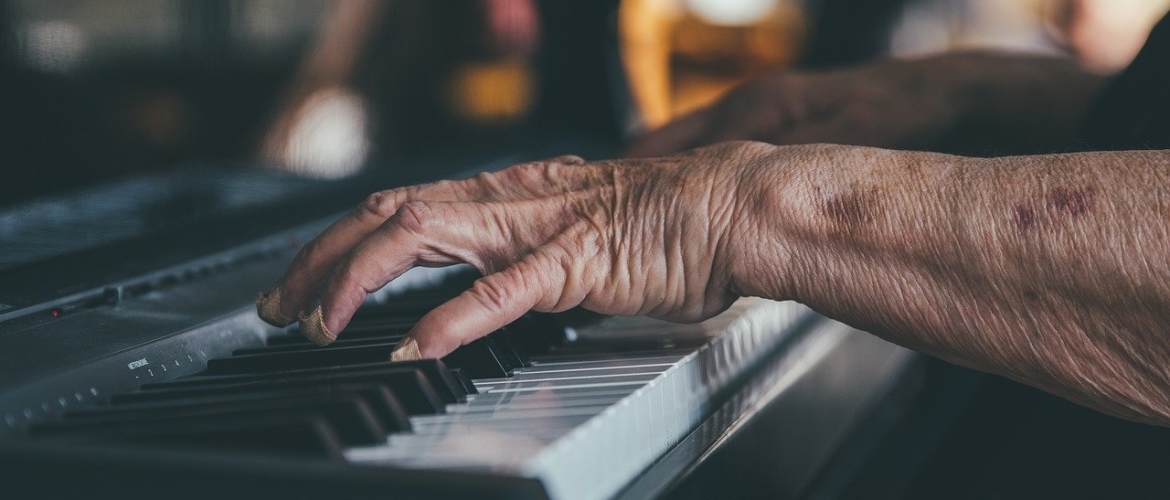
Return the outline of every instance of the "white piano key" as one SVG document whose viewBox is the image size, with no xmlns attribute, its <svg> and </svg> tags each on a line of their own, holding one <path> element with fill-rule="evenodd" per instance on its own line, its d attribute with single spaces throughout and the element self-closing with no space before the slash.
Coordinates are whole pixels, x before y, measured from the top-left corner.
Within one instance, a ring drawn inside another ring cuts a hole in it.
<svg viewBox="0 0 1170 500">
<path fill-rule="evenodd" d="M 450 405 L 446 415 L 412 417 L 413 432 L 391 435 L 385 445 L 347 450 L 349 461 L 405 467 L 478 470 L 535 478 L 543 483 L 552 498 L 560 500 L 593 500 L 610 497 L 660 454 L 680 440 L 709 413 L 712 397 L 780 342 L 809 310 L 797 304 L 748 299 L 740 301 L 721 316 L 695 325 L 677 325 L 644 318 L 613 318 L 580 331 L 583 338 L 617 338 L 632 335 L 712 339 L 694 350 L 663 355 L 609 354 L 603 359 L 573 359 L 537 360 L 529 367 L 518 369 L 512 378 L 473 380 L 480 394 L 469 397 L 467 404 Z M 581 474 L 574 464 L 593 463 L 590 474 Z"/>
<path fill-rule="evenodd" d="M 515 387 L 504 387 L 492 389 L 492 393 L 523 392 L 550 391 L 563 392 L 569 392 L 575 390 L 614 387 L 639 387 L 654 379 L 654 377 L 640 377 L 628 381 L 598 382 L 551 386 L 543 385 L 519 385 Z"/>
<path fill-rule="evenodd" d="M 601 405 L 578 406 L 532 409 L 527 408 L 515 409 L 510 407 L 493 412 L 455 413 L 412 418 L 412 424 L 417 432 L 430 426 L 450 423 L 497 422 L 503 422 L 519 420 L 543 419 L 598 414 L 611 404 L 599 404 Z"/>
<path fill-rule="evenodd" d="M 619 388 L 605 388 L 585 390 L 577 390 L 517 392 L 504 392 L 484 393 L 475 395 L 473 400 L 469 395 L 469 405 L 508 404 L 526 402 L 555 401 L 565 401 L 580 398 L 615 396 L 625 396 L 631 394 L 635 389 L 618 387 Z"/>
<path fill-rule="evenodd" d="M 605 366 L 559 367 L 551 367 L 546 365 L 529 368 L 521 368 L 516 370 L 518 374 L 543 374 L 566 373 L 585 373 L 597 371 L 618 370 L 623 370 L 643 368 L 656 368 L 665 369 L 674 365 L 679 360 L 684 356 L 678 356 L 663 359 L 669 362 L 650 363 L 634 361 L 636 362 L 624 363 L 614 362 Z M 495 380 L 504 380 L 502 379 L 492 379 Z"/>
<path fill-rule="evenodd" d="M 544 409 L 588 406 L 611 405 L 627 395 L 627 392 L 620 395 L 596 397 L 587 397 L 530 403 L 484 404 L 479 405 L 467 404 L 452 404 L 447 407 L 447 414 L 468 413 L 485 413 L 492 412 L 502 409 L 527 411 Z"/>
<path fill-rule="evenodd" d="M 582 383 L 633 380 L 650 380 L 667 370 L 655 368 L 651 370 L 632 370 L 628 372 L 604 373 L 592 373 L 574 376 L 563 374 L 556 376 L 525 377 L 519 376 L 498 383 L 482 384 L 477 384 L 477 389 L 489 394 L 500 389 L 523 387 L 530 387 L 543 384 L 551 386 L 581 384 Z"/>
<path fill-rule="evenodd" d="M 648 356 L 644 355 L 615 358 L 613 354 L 608 355 L 603 359 L 576 359 L 571 361 L 536 358 L 532 360 L 532 366 L 527 367 L 523 370 L 566 369 L 580 369 L 592 367 L 619 366 L 627 364 L 653 364 L 660 363 L 673 365 L 688 355 L 689 353 L 683 354 L 676 354 Z"/>
</svg>

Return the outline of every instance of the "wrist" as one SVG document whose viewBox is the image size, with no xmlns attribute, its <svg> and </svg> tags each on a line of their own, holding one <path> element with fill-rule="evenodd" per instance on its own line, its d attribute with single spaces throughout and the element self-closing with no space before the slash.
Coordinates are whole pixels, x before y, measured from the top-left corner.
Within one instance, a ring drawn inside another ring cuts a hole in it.
<svg viewBox="0 0 1170 500">
<path fill-rule="evenodd" d="M 733 291 L 741 295 L 816 303 L 832 298 L 834 288 L 871 271 L 866 263 L 878 255 L 894 261 L 923 253 L 950 230 L 946 214 L 936 210 L 950 199 L 944 188 L 957 165 L 970 159 L 932 153 L 907 152 L 874 148 L 831 145 L 777 147 L 743 173 L 740 202 L 742 214 L 733 239 L 737 242 L 732 277 Z"/>
<path fill-rule="evenodd" d="M 872 221 L 872 214 L 867 213 L 868 196 L 855 191 L 857 178 L 867 176 L 868 164 L 894 152 L 873 148 L 817 144 L 797 146 L 773 146 L 744 168 L 739 178 L 737 223 L 733 226 L 731 238 L 731 285 L 733 293 L 743 296 L 755 296 L 778 300 L 801 300 L 809 294 L 807 278 L 814 268 L 822 264 L 826 252 L 831 250 L 824 245 L 826 236 L 839 237 L 830 234 Z"/>
</svg>

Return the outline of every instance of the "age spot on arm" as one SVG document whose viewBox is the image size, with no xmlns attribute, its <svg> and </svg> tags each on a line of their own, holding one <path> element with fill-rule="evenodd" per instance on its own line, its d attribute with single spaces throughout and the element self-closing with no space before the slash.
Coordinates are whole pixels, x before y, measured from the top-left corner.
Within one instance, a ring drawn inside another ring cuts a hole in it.
<svg viewBox="0 0 1170 500">
<path fill-rule="evenodd" d="M 830 197 L 821 204 L 821 213 L 831 221 L 833 229 L 846 232 L 853 232 L 873 223 L 877 206 L 875 197 L 869 193 L 852 191 Z"/>
<path fill-rule="evenodd" d="M 1095 199 L 1096 194 L 1095 189 L 1091 187 L 1072 189 L 1065 187 L 1054 187 L 1048 194 L 1048 204 L 1056 213 L 1065 213 L 1075 218 L 1084 215 L 1092 209 Z"/>
<path fill-rule="evenodd" d="M 1017 230 L 1022 233 L 1030 232 L 1042 225 L 1053 229 L 1064 218 L 1076 219 L 1090 212 L 1094 207 L 1096 195 L 1096 188 L 1088 187 L 1078 188 L 1054 187 L 1045 194 L 1039 204 L 1026 201 L 1019 201 L 1011 206 L 1011 215 L 1012 221 Z"/>
<path fill-rule="evenodd" d="M 1013 220 L 1018 230 L 1025 232 L 1034 229 L 1036 225 L 1036 214 L 1033 208 L 1023 203 L 1018 203 L 1012 206 Z"/>
</svg>

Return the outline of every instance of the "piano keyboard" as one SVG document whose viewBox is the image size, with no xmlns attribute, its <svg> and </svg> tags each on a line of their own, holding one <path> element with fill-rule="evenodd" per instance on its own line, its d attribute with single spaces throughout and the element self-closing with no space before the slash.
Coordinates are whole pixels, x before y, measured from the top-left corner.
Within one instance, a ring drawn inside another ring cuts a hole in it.
<svg viewBox="0 0 1170 500">
<path fill-rule="evenodd" d="M 383 470 L 444 472 L 470 477 L 491 476 L 538 484 L 544 498 L 586 500 L 613 498 L 703 423 L 761 363 L 781 351 L 789 353 L 831 349 L 850 329 L 822 319 L 801 305 L 744 298 L 723 314 L 699 324 L 681 325 L 641 318 L 609 318 L 590 326 L 567 327 L 559 317 L 534 313 L 439 360 L 388 362 L 390 351 L 420 316 L 467 285 L 467 280 L 432 270 L 416 270 L 362 308 L 337 342 L 322 348 L 308 342 L 294 328 L 282 330 L 263 325 L 249 307 L 224 316 L 206 302 L 190 308 L 211 320 L 186 331 L 132 347 L 74 369 L 0 393 L 0 411 L 6 412 L 5 440 L 33 445 L 134 447 L 179 456 L 198 453 L 330 463 Z M 190 284 L 196 295 L 206 298 L 208 290 L 230 290 L 214 280 L 236 283 L 250 274 L 235 269 L 232 274 Z M 118 372 L 118 380 L 85 391 L 79 369 L 95 373 Z M 90 316 L 87 325 L 104 332 L 103 320 L 118 325 L 117 319 Z M 254 263 L 264 269 L 280 268 L 282 261 Z M 129 303 L 115 309 L 141 316 Z M 874 351 L 894 359 L 902 354 Z M 251 276 L 271 276 L 261 270 Z"/>
<path fill-rule="evenodd" d="M 475 379 L 477 392 L 466 404 L 452 406 L 446 414 L 414 417 L 412 432 L 390 436 L 386 443 L 349 449 L 345 458 L 357 463 L 433 469 L 471 469 L 538 478 L 553 498 L 575 499 L 608 498 L 695 427 L 709 411 L 717 393 L 785 338 L 800 322 L 806 310 L 792 303 L 745 301 L 723 315 L 700 325 L 675 325 L 643 319 L 615 319 L 594 328 L 611 333 L 629 329 L 678 341 L 709 340 L 698 347 L 663 348 L 659 351 L 636 351 L 538 357 L 506 378 Z M 591 464 L 589 474 L 581 474 L 579 464 Z M 596 331 L 583 330 L 582 339 L 592 338 Z"/>
</svg>

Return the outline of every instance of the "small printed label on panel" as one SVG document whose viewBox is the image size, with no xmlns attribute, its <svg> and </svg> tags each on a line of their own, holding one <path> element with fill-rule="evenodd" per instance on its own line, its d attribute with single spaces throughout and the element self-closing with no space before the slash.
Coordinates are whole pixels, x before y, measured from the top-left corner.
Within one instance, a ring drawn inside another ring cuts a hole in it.
<svg viewBox="0 0 1170 500">
<path fill-rule="evenodd" d="M 148 362 L 146 358 L 144 358 L 128 363 L 127 365 L 130 370 L 132 370 L 148 365 Z"/>
</svg>

